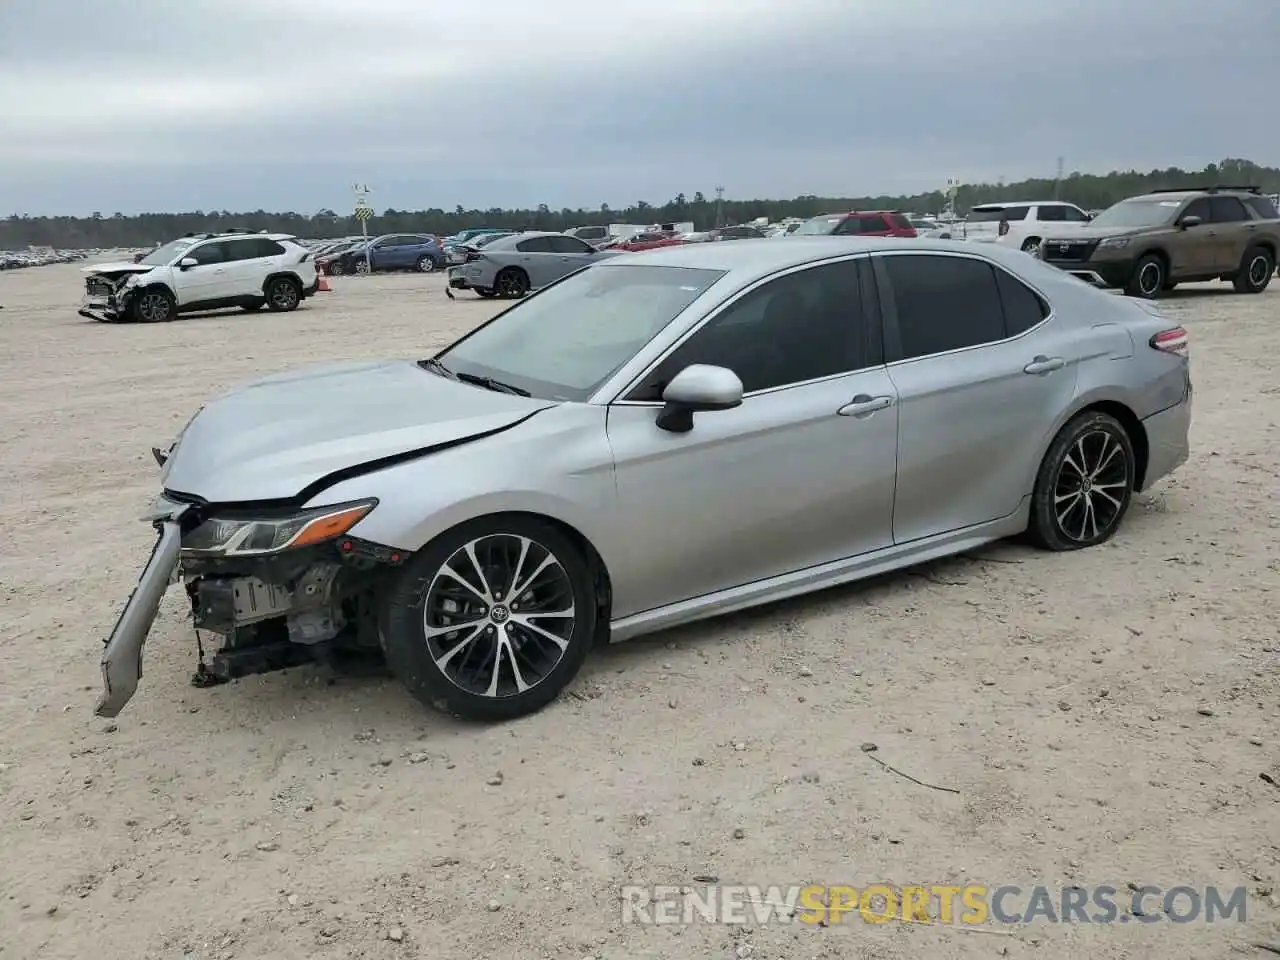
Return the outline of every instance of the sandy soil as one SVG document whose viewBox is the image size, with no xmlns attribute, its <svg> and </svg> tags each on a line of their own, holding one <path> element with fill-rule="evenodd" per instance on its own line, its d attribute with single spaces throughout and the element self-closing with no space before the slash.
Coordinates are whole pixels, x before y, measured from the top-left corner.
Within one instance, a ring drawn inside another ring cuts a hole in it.
<svg viewBox="0 0 1280 960">
<path fill-rule="evenodd" d="M 1137 502 L 1121 535 L 1102 549 L 1052 556 L 1009 544 L 888 578 L 609 649 L 591 661 L 572 693 L 538 716 L 498 729 L 464 726 L 425 712 L 390 680 L 337 680 L 303 669 L 202 692 L 187 685 L 195 650 L 177 595 L 169 594 L 149 647 L 143 688 L 117 724 L 94 719 L 100 647 L 150 548 L 151 532 L 134 518 L 157 490 L 149 445 L 167 440 L 204 399 L 239 380 L 311 360 L 423 354 L 491 314 L 492 303 L 446 300 L 439 277 L 347 278 L 292 316 L 215 314 L 159 327 L 105 326 L 78 319 L 79 272 L 70 266 L 0 274 L 0 521 L 0 958 L 619 958 L 1226 957 L 1253 940 L 1280 941 L 1280 786 L 1280 713 L 1280 375 L 1275 364 L 1280 292 L 1242 298 L 1219 286 L 1178 292 L 1166 309 L 1191 329 L 1198 394 L 1191 463 Z M 617 891 L 622 884 L 686 884 L 705 874 L 729 883 L 898 883 L 1247 885 L 1247 923 L 1003 927 L 996 935 L 907 925 L 649 927 L 622 923 Z M 859 746 L 869 741 L 888 764 L 959 794 L 931 790 L 882 770 Z"/>
</svg>

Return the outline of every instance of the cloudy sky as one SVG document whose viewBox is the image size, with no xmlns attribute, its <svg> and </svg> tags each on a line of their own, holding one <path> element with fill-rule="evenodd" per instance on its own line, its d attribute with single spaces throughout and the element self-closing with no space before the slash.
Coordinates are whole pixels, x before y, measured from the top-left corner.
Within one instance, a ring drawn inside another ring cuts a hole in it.
<svg viewBox="0 0 1280 960">
<path fill-rule="evenodd" d="M 1060 155 L 1070 170 L 1196 166 L 1228 156 L 1280 164 L 1280 2 L 1266 0 L 578 0 L 0 0 L 0 215 L 196 209 L 349 209 L 352 181 L 368 182 L 377 208 L 620 205 L 724 186 L 728 196 L 868 195 L 933 189 L 953 175 L 969 181 L 1051 174 Z"/>
</svg>

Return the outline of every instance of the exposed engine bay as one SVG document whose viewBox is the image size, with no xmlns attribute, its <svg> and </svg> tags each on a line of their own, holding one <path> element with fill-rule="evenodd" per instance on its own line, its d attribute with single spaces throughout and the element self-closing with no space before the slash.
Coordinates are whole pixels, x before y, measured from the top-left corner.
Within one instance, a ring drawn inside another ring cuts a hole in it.
<svg viewBox="0 0 1280 960">
<path fill-rule="evenodd" d="M 131 297 L 137 288 L 130 283 L 130 279 L 148 271 L 150 267 L 141 266 L 109 265 L 104 269 L 90 273 L 85 279 L 85 293 L 78 313 L 82 316 L 102 322 L 120 322 L 127 318 Z"/>
</svg>

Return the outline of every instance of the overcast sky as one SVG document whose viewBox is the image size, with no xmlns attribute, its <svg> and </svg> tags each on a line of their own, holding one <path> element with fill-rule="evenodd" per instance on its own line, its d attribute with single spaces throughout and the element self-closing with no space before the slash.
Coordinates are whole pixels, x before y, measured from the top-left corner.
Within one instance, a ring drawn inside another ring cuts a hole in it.
<svg viewBox="0 0 1280 960">
<path fill-rule="evenodd" d="M 623 205 L 725 187 L 727 196 L 873 195 L 937 189 L 949 175 L 972 181 L 1052 175 L 1060 154 L 1069 170 L 1197 166 L 1229 156 L 1280 164 L 1280 3 L 1269 0 L 532 0 L 0 0 L 0 215 L 203 209 L 350 209 L 352 181 L 367 181 L 376 208 Z"/>
</svg>

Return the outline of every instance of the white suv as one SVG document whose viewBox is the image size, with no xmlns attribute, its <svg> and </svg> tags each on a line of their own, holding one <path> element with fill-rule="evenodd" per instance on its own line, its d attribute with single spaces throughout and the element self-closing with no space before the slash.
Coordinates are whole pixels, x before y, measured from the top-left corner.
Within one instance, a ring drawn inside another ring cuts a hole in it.
<svg viewBox="0 0 1280 960">
<path fill-rule="evenodd" d="M 313 253 L 288 234 L 234 232 L 185 236 L 155 249 L 133 263 L 108 263 L 85 267 L 86 289 L 79 315 L 104 322 L 162 322 L 174 319 L 181 313 L 237 306 L 249 312 L 266 307 L 274 311 L 290 311 L 318 290 L 318 275 Z"/>
<path fill-rule="evenodd" d="M 1032 254 L 1037 253 L 1042 241 L 1060 236 L 1071 236 L 1078 232 L 1081 226 L 1092 219 L 1087 213 L 1073 204 L 1059 201 L 1034 201 L 1028 202 L 994 203 L 977 205 L 971 208 L 963 226 L 962 235 L 964 239 L 981 242 L 994 242 L 1017 247 Z"/>
</svg>

